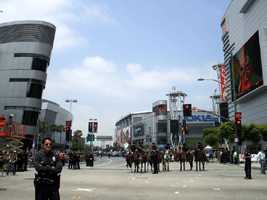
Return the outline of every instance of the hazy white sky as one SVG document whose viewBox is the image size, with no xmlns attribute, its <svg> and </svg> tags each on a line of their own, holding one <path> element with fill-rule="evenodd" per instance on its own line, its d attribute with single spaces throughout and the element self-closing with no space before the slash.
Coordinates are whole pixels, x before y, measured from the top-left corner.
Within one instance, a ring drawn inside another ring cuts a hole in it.
<svg viewBox="0 0 267 200">
<path fill-rule="evenodd" d="M 74 115 L 73 130 L 81 129 L 86 136 L 88 128 L 88 122 L 91 117 L 99 122 L 99 135 L 113 135 L 116 121 L 130 112 L 152 109 L 152 103 L 158 100 L 167 100 L 166 94 L 170 92 L 173 86 L 187 94 L 186 102 L 203 109 L 211 109 L 211 101 L 210 97 L 218 86 L 216 82 L 208 81 L 200 82 L 196 80 L 201 77 L 212 79 L 216 78 L 216 72 L 211 68 L 217 62 L 223 62 L 221 21 L 224 14 L 232 0 L 134 0 L 130 1 L 119 0 L 1 0 L 0 5 L 0 23 L 21 20 L 42 20 L 52 23 L 57 27 L 50 65 L 47 71 L 48 75 L 46 88 L 43 94 L 43 98 L 56 102 L 69 111 L 71 104 L 65 103 L 65 99 L 75 99 L 79 101 L 71 106 Z"/>
</svg>

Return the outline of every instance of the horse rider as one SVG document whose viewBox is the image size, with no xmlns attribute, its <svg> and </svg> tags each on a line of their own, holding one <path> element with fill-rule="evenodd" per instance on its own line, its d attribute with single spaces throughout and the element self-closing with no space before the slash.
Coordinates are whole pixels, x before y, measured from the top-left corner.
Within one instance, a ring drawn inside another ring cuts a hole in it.
<svg viewBox="0 0 267 200">
<path fill-rule="evenodd" d="M 151 152 L 151 159 L 154 166 L 154 172 L 151 174 L 157 174 L 158 172 L 158 167 L 157 169 L 158 163 L 158 150 L 155 144 L 155 142 L 152 143 Z"/>
<path fill-rule="evenodd" d="M 167 144 L 164 149 L 166 150 L 164 151 L 169 150 L 170 152 L 170 144 L 168 142 Z"/>
<path fill-rule="evenodd" d="M 187 162 L 189 155 L 190 150 L 188 146 L 187 147 L 186 143 L 183 143 L 182 151 L 184 156 L 185 156 L 186 159 L 184 160 Z"/>
<path fill-rule="evenodd" d="M 132 160 L 137 149 L 136 144 L 134 141 L 133 144 L 130 148 L 130 154 Z"/>
<path fill-rule="evenodd" d="M 137 150 L 137 153 L 139 153 L 143 154 L 145 149 L 144 150 L 144 146 L 143 146 L 142 142 L 139 142 L 139 146 Z"/>
<path fill-rule="evenodd" d="M 200 152 L 200 157 L 202 157 L 204 153 L 204 146 L 200 143 L 202 142 L 198 142 L 197 148 Z"/>
</svg>

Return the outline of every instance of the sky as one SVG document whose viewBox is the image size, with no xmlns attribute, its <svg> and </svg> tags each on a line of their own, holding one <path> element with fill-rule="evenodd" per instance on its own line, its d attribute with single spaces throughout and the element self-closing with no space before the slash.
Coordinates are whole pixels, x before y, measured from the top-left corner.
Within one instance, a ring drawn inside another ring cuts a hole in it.
<svg viewBox="0 0 267 200">
<path fill-rule="evenodd" d="M 121 118 L 131 112 L 142 111 L 152 111 L 152 103 L 161 100 L 168 100 L 167 94 L 172 91 L 173 86 L 187 94 L 185 101 L 200 109 L 212 109 L 212 101 L 210 97 L 219 86 L 215 81 L 197 81 L 198 78 L 217 79 L 217 72 L 211 68 L 217 63 L 223 63 L 222 39 L 221 21 L 232 0 L 131 0 L 7 0 L 0 0 L 0 23 L 22 20 L 40 20 L 50 22 L 56 26 L 56 34 L 50 62 L 47 72 L 47 80 L 46 87 L 43 93 L 43 98 L 56 102 L 64 109 L 70 110 L 70 103 L 66 103 L 65 99 L 77 99 L 77 103 L 72 103 L 72 113 L 74 117 L 72 127 L 73 131 L 81 129 L 85 137 L 88 131 L 88 123 L 90 119 L 97 119 L 99 125 L 97 135 L 114 135 L 116 122 Z"/>
</svg>

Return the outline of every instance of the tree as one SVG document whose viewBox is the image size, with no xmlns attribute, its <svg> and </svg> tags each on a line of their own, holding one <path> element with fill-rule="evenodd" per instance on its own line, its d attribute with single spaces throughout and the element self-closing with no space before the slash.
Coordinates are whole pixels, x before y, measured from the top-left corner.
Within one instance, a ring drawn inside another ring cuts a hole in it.
<svg viewBox="0 0 267 200">
<path fill-rule="evenodd" d="M 72 150 L 78 151 L 76 150 L 82 151 L 86 148 L 84 148 L 84 143 L 82 142 L 81 137 L 83 134 L 81 130 L 76 130 L 74 133 L 74 139 L 72 141 Z"/>
<path fill-rule="evenodd" d="M 251 141 L 256 148 L 257 150 L 257 145 L 261 140 L 262 138 L 260 126 L 253 123 L 249 124 L 248 126 L 244 126 L 244 138 L 249 141 Z"/>
<path fill-rule="evenodd" d="M 267 142 L 267 124 L 263 124 L 261 125 L 260 126 L 260 134 L 262 135 L 262 139 Z"/>
<path fill-rule="evenodd" d="M 61 137 L 63 132 L 65 132 L 65 126 L 61 125 L 58 127 L 59 131 L 58 131 L 60 134 L 60 144 L 61 142 Z"/>
<path fill-rule="evenodd" d="M 52 140 L 55 140 L 55 132 L 58 132 L 58 128 L 59 129 L 57 125 L 55 124 L 53 125 L 52 126 L 51 124 L 50 129 L 52 133 Z"/>
<path fill-rule="evenodd" d="M 217 128 L 207 128 L 203 130 L 202 136 L 204 139 L 205 143 L 206 143 L 211 146 L 214 147 L 216 147 L 219 142 L 220 135 L 220 131 L 219 127 L 215 127 Z"/>
<path fill-rule="evenodd" d="M 45 136 L 46 136 L 47 131 L 49 130 L 49 126 L 47 122 L 45 121 L 44 121 L 40 123 L 39 126 L 39 132 L 42 133 L 43 138 Z"/>
<path fill-rule="evenodd" d="M 236 132 L 235 125 L 234 121 L 229 121 L 225 123 L 220 126 L 220 138 L 218 139 L 222 140 L 226 140 L 227 144 L 229 142 L 234 142 L 234 140 L 236 136 Z"/>
</svg>

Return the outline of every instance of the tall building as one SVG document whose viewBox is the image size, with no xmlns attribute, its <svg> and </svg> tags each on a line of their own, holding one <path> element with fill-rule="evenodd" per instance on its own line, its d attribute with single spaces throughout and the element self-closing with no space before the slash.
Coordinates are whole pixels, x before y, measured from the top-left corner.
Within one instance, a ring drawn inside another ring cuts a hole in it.
<svg viewBox="0 0 267 200">
<path fill-rule="evenodd" d="M 66 130 L 65 132 L 66 125 L 66 121 L 72 121 L 73 119 L 73 115 L 67 110 L 63 108 L 58 104 L 54 102 L 47 100 L 43 99 L 42 102 L 42 108 L 38 123 L 39 124 L 42 122 L 47 122 L 48 126 L 49 127 L 45 133 L 40 133 L 42 132 L 38 131 L 39 135 L 39 145 L 41 141 L 41 137 L 47 136 L 52 138 L 53 144 L 53 148 L 64 150 L 62 149 L 66 149 L 66 146 L 69 145 L 69 141 L 66 141 Z M 63 126 L 64 128 L 60 131 L 55 131 L 51 130 L 51 126 L 53 126 L 54 125 L 59 126 Z"/>
<path fill-rule="evenodd" d="M 233 0 L 227 10 L 222 20 L 221 26 L 222 28 L 222 37 L 227 79 L 229 112 L 229 116 L 233 121 L 235 112 L 242 112 L 242 124 L 249 124 L 253 122 L 259 124 L 267 124 L 267 42 L 267 0 Z"/>
<path fill-rule="evenodd" d="M 0 113 L 3 113 L 8 116 L 13 113 L 13 121 L 27 125 L 26 126 L 26 141 L 32 141 L 37 131 L 37 125 L 38 117 L 41 111 L 43 90 L 45 89 L 47 74 L 46 72 L 49 65 L 55 34 L 56 27 L 52 24 L 42 21 L 16 21 L 0 24 Z"/>
</svg>

